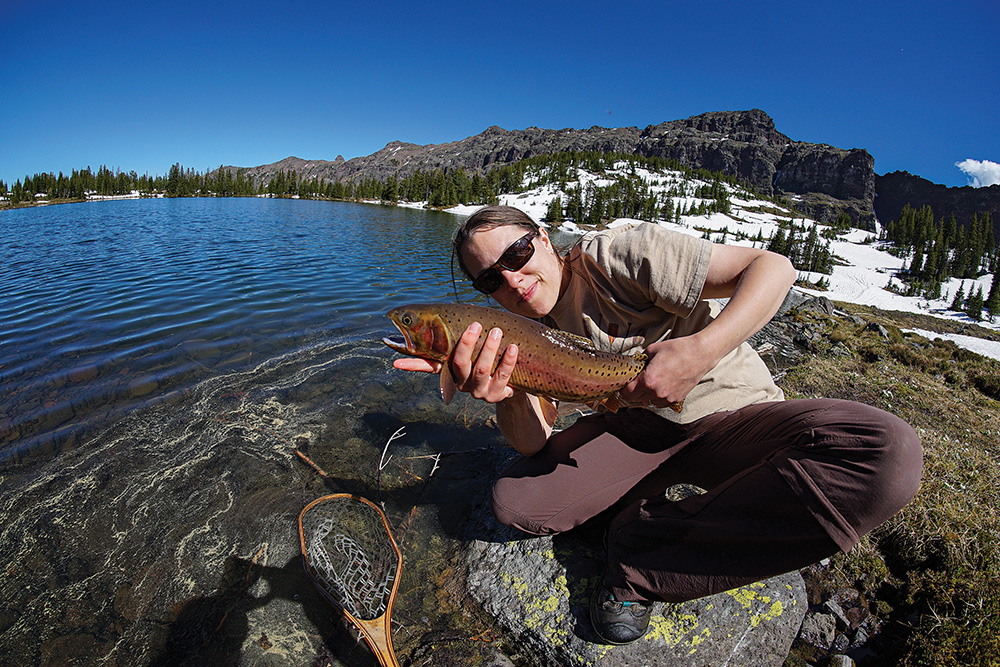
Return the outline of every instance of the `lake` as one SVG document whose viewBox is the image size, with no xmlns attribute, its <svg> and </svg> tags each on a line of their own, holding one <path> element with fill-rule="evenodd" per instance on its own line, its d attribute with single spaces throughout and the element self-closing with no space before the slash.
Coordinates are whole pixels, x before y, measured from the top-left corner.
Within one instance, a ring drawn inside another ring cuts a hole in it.
<svg viewBox="0 0 1000 667">
<path fill-rule="evenodd" d="M 449 213 L 359 204 L 288 199 L 133 199 L 0 211 L 0 512 L 0 553 L 6 568 L 0 589 L 0 664 L 314 664 L 374 664 L 370 655 L 338 621 L 305 579 L 298 553 L 296 515 L 308 501 L 336 490 L 357 493 L 384 503 L 404 555 L 404 573 L 396 610 L 397 648 L 403 656 L 431 631 L 480 631 L 438 594 L 447 583 L 448 557 L 462 538 L 462 518 L 481 495 L 507 451 L 488 421 L 493 409 L 466 398 L 445 407 L 436 394 L 436 377 L 396 371 L 381 338 L 396 332 L 383 313 L 402 302 L 475 299 L 469 287 L 452 284 L 449 239 L 462 218 Z"/>
</svg>

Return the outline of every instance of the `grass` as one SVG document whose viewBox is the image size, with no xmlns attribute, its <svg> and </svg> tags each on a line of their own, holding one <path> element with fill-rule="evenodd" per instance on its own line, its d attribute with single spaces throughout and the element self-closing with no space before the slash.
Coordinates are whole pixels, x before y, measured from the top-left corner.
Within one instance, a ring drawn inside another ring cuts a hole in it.
<svg viewBox="0 0 1000 667">
<path fill-rule="evenodd" d="M 780 383 L 789 397 L 822 396 L 858 400 L 895 413 L 912 425 L 920 435 L 925 455 L 922 485 L 914 501 L 847 553 L 833 559 L 829 572 L 832 582 L 859 590 L 868 602 L 869 611 L 881 621 L 877 657 L 860 663 L 864 665 L 1000 666 L 1000 491 L 1000 363 L 961 349 L 952 343 L 903 333 L 899 326 L 932 329 L 952 326 L 940 320 L 913 322 L 913 316 L 837 304 L 883 326 L 889 339 L 849 318 L 801 315 L 826 333 L 827 350 L 804 358 L 781 377 Z"/>
</svg>

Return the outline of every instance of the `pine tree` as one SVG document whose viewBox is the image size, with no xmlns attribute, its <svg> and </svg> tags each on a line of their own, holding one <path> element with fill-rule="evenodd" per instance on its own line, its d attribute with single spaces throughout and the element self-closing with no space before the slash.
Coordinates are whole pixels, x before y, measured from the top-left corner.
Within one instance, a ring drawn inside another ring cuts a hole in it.
<svg viewBox="0 0 1000 667">
<path fill-rule="evenodd" d="M 984 304 L 984 306 L 991 319 L 1000 314 L 1000 271 L 994 273 L 991 287 L 989 295 Z"/>
<path fill-rule="evenodd" d="M 548 222 L 561 222 L 564 220 L 563 213 L 562 199 L 560 195 L 556 194 L 549 204 L 544 220 Z"/>
<path fill-rule="evenodd" d="M 964 290 L 964 283 L 960 283 L 959 289 L 957 291 L 950 307 L 950 310 L 958 312 L 962 312 L 965 299 Z"/>
<path fill-rule="evenodd" d="M 980 285 L 974 295 L 971 291 L 965 305 L 965 313 L 976 321 L 981 321 L 984 301 L 982 286 Z"/>
<path fill-rule="evenodd" d="M 579 185 L 568 192 L 569 197 L 566 208 L 566 217 L 577 223 L 582 223 L 585 216 L 581 190 Z"/>
<path fill-rule="evenodd" d="M 921 275 L 924 262 L 923 263 L 924 257 L 922 248 L 918 247 L 914 252 L 912 260 L 909 269 L 910 275 L 915 276 Z"/>
<path fill-rule="evenodd" d="M 783 229 L 779 228 L 771 238 L 766 249 L 777 254 L 787 255 L 788 250 L 786 237 Z"/>
</svg>

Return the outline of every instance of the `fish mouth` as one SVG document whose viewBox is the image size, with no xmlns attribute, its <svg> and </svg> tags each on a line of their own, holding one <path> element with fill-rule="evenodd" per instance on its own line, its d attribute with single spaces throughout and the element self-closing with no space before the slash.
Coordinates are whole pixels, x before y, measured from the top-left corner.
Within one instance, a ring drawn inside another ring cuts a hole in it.
<svg viewBox="0 0 1000 667">
<path fill-rule="evenodd" d="M 410 355 L 414 355 L 414 348 L 410 337 L 407 332 L 395 322 L 393 322 L 403 337 L 402 342 L 397 338 L 382 337 L 382 342 L 391 349 L 404 354 Z"/>
</svg>

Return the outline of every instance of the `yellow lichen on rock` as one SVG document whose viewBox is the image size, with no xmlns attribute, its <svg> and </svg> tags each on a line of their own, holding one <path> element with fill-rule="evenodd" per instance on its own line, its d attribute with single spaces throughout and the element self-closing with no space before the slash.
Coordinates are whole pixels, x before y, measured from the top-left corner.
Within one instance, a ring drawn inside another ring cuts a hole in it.
<svg viewBox="0 0 1000 667">
<path fill-rule="evenodd" d="M 649 629 L 644 637 L 645 641 L 663 641 L 667 646 L 674 647 L 682 642 L 698 628 L 698 617 L 694 614 L 672 614 L 667 616 L 653 615 L 650 620 Z M 710 633 L 709 629 L 705 628 L 688 640 L 689 645 L 693 646 L 707 638 Z"/>
<path fill-rule="evenodd" d="M 732 597 L 745 609 L 752 612 L 751 627 L 756 628 L 761 622 L 771 620 L 780 616 L 783 612 L 784 608 L 780 600 L 772 601 L 771 597 L 757 592 L 765 585 L 761 582 L 756 582 L 752 584 L 725 592 Z M 766 607 L 766 611 L 762 611 Z"/>
</svg>

